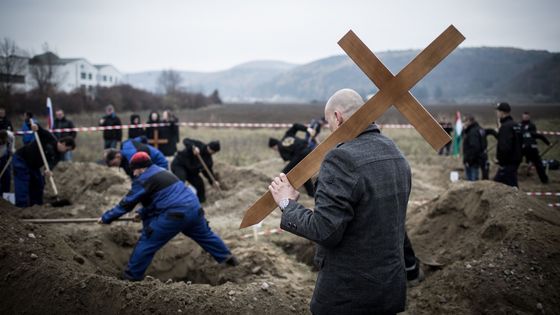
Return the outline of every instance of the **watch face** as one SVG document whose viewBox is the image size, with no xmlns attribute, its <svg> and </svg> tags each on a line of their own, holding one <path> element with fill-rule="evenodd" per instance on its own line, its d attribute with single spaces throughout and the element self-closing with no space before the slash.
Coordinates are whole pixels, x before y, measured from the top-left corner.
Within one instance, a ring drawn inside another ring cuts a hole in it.
<svg viewBox="0 0 560 315">
<path fill-rule="evenodd" d="M 289 202 L 289 199 L 282 199 L 280 202 L 280 203 L 279 207 L 283 209 L 288 206 Z"/>
</svg>

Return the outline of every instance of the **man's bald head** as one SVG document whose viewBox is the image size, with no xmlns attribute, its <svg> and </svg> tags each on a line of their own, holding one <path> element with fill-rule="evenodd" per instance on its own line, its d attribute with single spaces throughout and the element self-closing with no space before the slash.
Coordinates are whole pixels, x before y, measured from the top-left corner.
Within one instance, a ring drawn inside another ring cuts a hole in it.
<svg viewBox="0 0 560 315">
<path fill-rule="evenodd" d="M 335 130 L 356 111 L 364 104 L 362 97 L 355 91 L 351 89 L 341 89 L 334 93 L 329 99 L 325 107 L 325 117 L 329 124 L 329 128 L 333 131 Z"/>
</svg>

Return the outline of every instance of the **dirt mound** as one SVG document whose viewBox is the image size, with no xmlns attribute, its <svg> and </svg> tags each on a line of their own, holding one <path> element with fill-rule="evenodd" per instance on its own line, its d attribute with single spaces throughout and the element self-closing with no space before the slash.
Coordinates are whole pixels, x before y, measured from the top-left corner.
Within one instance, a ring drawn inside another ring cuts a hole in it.
<svg viewBox="0 0 560 315">
<path fill-rule="evenodd" d="M 32 207 L 18 210 L 14 215 L 23 218 L 57 218 L 80 217 L 97 217 L 117 203 L 126 194 L 130 187 L 130 181 L 124 172 L 116 168 L 110 168 L 100 164 L 92 163 L 75 162 L 71 163 L 66 162 L 62 162 L 54 169 L 54 178 L 61 198 L 69 200 L 71 205 L 63 207 L 52 207 L 49 203 L 52 199 L 53 192 L 52 188 L 48 182 L 46 183 L 45 196 L 45 205 Z"/>
<path fill-rule="evenodd" d="M 88 314 L 110 313 L 135 314 L 157 313 L 162 314 L 189 312 L 195 314 L 221 314 L 225 313 L 270 314 L 306 313 L 313 283 L 306 266 L 282 256 L 282 250 L 274 246 L 227 240 L 240 260 L 242 265 L 234 268 L 216 264 L 190 240 L 177 238 L 156 255 L 154 262 L 148 272 L 158 278 L 148 277 L 146 281 L 135 283 L 118 280 L 115 276 L 122 268 L 128 257 L 138 226 L 126 225 L 67 228 L 67 235 L 61 236 L 52 227 L 23 224 L 2 210 L 0 214 L 0 273 L 3 277 L 0 287 L 0 313 L 61 314 L 83 313 Z M 2 201 L 1 209 L 12 208 Z"/>
<path fill-rule="evenodd" d="M 557 289 L 560 282 L 560 214 L 557 210 L 547 207 L 545 203 L 528 197 L 523 193 L 514 188 L 488 181 L 476 182 L 462 182 L 451 185 L 450 189 L 438 198 L 408 214 L 407 226 L 408 232 L 418 256 L 425 261 L 435 261 L 445 264 L 443 270 L 430 274 L 427 280 L 410 292 L 410 311 L 424 313 L 513 313 L 517 311 L 523 313 L 534 313 L 543 308 L 548 313 L 560 313 L 560 294 Z"/>
</svg>

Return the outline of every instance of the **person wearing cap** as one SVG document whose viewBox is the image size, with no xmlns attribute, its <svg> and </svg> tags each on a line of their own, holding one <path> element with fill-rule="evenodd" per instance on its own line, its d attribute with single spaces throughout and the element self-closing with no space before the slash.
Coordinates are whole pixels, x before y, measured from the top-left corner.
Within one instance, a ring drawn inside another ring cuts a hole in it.
<svg viewBox="0 0 560 315">
<path fill-rule="evenodd" d="M 273 138 L 269 138 L 268 147 L 278 152 L 283 160 L 289 163 L 283 168 L 282 173 L 286 174 L 292 169 L 312 151 L 312 149 L 307 141 L 296 136 L 298 131 L 306 131 L 308 127 L 295 123 L 285 133 L 282 139 L 280 140 Z M 314 195 L 314 186 L 312 180 L 310 179 L 304 183 L 304 187 L 308 196 L 313 197 Z"/>
<path fill-rule="evenodd" d="M 168 161 L 162 153 L 157 149 L 146 143 L 147 139 L 144 137 L 138 137 L 133 139 L 129 139 L 123 142 L 121 146 L 121 150 L 113 149 L 108 149 L 105 153 L 105 161 L 108 167 L 119 167 L 123 169 L 130 178 L 134 177 L 129 165 L 130 160 L 135 153 L 140 152 L 146 152 L 154 163 L 164 169 L 169 169 Z"/>
<path fill-rule="evenodd" d="M 220 183 L 216 180 L 215 182 L 212 178 L 216 179 L 213 169 L 213 160 L 212 155 L 220 151 L 220 142 L 215 140 L 206 144 L 198 140 L 186 138 L 182 141 L 185 148 L 177 153 L 171 164 L 171 171 L 180 179 L 184 182 L 186 181 L 192 185 L 196 190 L 198 198 L 201 203 L 205 202 L 206 198 L 204 182 L 200 176 L 200 172 L 204 175 L 210 184 L 216 187 L 220 187 Z M 201 163 L 199 158 L 202 158 L 202 160 L 206 165 L 211 174 L 209 174 Z"/>
<path fill-rule="evenodd" d="M 544 135 L 537 133 L 537 129 L 535 124 L 531 122 L 529 112 L 525 112 L 522 114 L 521 129 L 523 137 L 523 142 L 522 153 L 525 158 L 527 163 L 531 164 L 535 167 L 538 174 L 540 180 L 542 184 L 547 184 L 549 180 L 542 162 L 539 152 L 537 142 L 536 140 L 539 139 L 549 146 L 550 142 Z"/>
<path fill-rule="evenodd" d="M 139 203 L 143 206 L 137 210 L 137 216 L 142 220 L 143 226 L 140 238 L 134 248 L 126 268 L 123 273 L 123 278 L 132 281 L 139 281 L 143 279 L 145 273 L 157 251 L 178 234 L 182 233 L 192 239 L 213 257 L 217 262 L 233 266 L 238 265 L 238 261 L 221 239 L 210 229 L 203 210 L 197 198 L 191 190 L 185 187 L 182 181 L 170 172 L 152 163 L 150 156 L 145 152 L 134 153 L 130 160 L 129 167 L 134 175 L 131 188 L 118 204 L 104 213 L 97 221 L 101 224 L 109 224 L 134 209 Z"/>
<path fill-rule="evenodd" d="M 33 141 L 18 149 L 13 156 L 13 161 L 15 197 L 15 205 L 18 207 L 29 207 L 36 204 L 40 205 L 43 204 L 44 176 L 41 173 L 41 168 L 44 164 L 37 141 Z M 32 131 L 37 132 L 39 138 L 48 164 L 51 172 L 63 157 L 65 153 L 75 149 L 75 143 L 73 138 L 69 137 L 64 137 L 57 139 L 53 134 L 33 122 L 30 127 Z M 51 176 L 53 175 L 45 170 L 45 176 Z"/>
<path fill-rule="evenodd" d="M 505 102 L 502 102 L 497 104 L 496 108 L 497 116 L 500 125 L 497 133 L 492 130 L 486 130 L 488 134 L 490 134 L 497 138 L 497 142 L 496 157 L 498 161 L 499 167 L 493 180 L 514 187 L 518 187 L 517 172 L 519 165 L 522 160 L 522 142 L 523 144 L 520 125 L 514 121 L 510 114 L 511 112 L 511 108 L 509 104 Z"/>
</svg>

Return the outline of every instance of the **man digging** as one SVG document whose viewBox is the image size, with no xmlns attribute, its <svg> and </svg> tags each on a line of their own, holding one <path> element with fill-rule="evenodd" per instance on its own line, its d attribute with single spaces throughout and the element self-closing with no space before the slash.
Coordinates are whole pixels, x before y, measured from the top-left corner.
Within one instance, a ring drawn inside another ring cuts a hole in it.
<svg viewBox="0 0 560 315">
<path fill-rule="evenodd" d="M 157 251 L 179 233 L 183 233 L 195 241 L 219 263 L 224 263 L 235 267 L 239 263 L 224 243 L 210 228 L 198 199 L 190 189 L 186 188 L 182 181 L 170 172 L 152 163 L 148 154 L 144 152 L 137 152 L 131 159 L 129 165 L 134 177 L 130 191 L 115 207 L 107 211 L 99 218 L 98 223 L 103 224 L 108 224 L 130 211 L 140 202 L 143 207 L 137 210 L 137 215 L 143 220 L 143 228 L 141 236 L 132 253 L 127 266 L 123 274 L 123 278 L 133 281 L 143 280 L 145 272 Z"/>
</svg>

